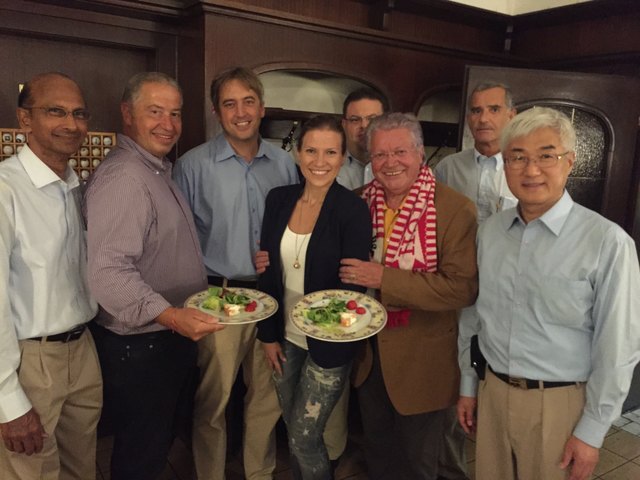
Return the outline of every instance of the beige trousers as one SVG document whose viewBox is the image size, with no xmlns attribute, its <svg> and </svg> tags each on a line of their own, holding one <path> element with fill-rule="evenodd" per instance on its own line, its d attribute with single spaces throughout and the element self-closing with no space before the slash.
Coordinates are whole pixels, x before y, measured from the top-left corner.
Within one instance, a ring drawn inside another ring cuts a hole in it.
<svg viewBox="0 0 640 480">
<path fill-rule="evenodd" d="M 585 384 L 545 389 L 536 389 L 526 390 L 510 386 L 487 370 L 486 380 L 480 383 L 478 395 L 478 427 L 476 441 L 476 480 L 566 480 L 571 469 L 562 470 L 559 466 L 565 446 L 582 414 L 585 401 Z"/>
<path fill-rule="evenodd" d="M 260 343 L 256 338 L 256 324 L 228 326 L 223 330 L 207 336 L 198 342 L 198 365 L 200 369 L 200 382 L 195 396 L 193 438 L 193 452 L 198 480 L 224 480 L 227 441 L 225 411 L 237 373 L 241 364 L 247 390 L 244 401 L 243 456 L 245 475 L 248 480 L 271 479 L 276 464 L 275 425 L 281 414 L 275 388 L 271 380 L 271 371 Z"/>
<path fill-rule="evenodd" d="M 49 436 L 44 441 L 43 451 L 30 456 L 7 451 L 2 443 L 0 447 L 0 477 L 4 480 L 93 480 L 96 476 L 96 430 L 102 407 L 102 383 L 100 369 L 94 343 L 90 333 L 87 329 L 79 339 L 68 343 L 54 342 L 20 341 L 21 359 L 19 370 L 19 382 L 39 417 L 45 431 Z"/>
</svg>

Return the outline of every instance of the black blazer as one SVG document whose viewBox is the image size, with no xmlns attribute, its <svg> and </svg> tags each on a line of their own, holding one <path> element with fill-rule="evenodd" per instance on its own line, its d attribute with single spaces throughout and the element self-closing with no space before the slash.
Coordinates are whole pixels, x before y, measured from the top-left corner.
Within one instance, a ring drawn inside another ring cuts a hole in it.
<svg viewBox="0 0 640 480">
<path fill-rule="evenodd" d="M 339 277 L 340 259 L 345 258 L 357 258 L 368 262 L 371 249 L 372 228 L 369 210 L 365 202 L 354 193 L 334 181 L 327 194 L 309 240 L 304 265 L 304 294 L 326 289 L 345 289 L 365 292 L 365 287 L 343 284 Z M 260 248 L 269 252 L 270 265 L 258 280 L 258 288 L 274 297 L 281 307 L 273 316 L 258 323 L 258 339 L 264 343 L 282 342 L 284 338 L 285 314 L 283 307 L 284 289 L 282 278 L 280 250 L 281 240 L 295 206 L 303 191 L 304 183 L 273 188 L 267 195 L 262 227 Z M 353 359 L 359 342 L 326 342 L 307 337 L 309 352 L 314 362 L 323 368 L 333 368 L 344 364 Z"/>
</svg>

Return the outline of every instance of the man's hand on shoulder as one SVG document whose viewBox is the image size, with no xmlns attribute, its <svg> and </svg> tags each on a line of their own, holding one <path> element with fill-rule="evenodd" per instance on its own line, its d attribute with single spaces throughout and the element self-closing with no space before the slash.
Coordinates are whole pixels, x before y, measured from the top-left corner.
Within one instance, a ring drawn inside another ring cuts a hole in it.
<svg viewBox="0 0 640 480">
<path fill-rule="evenodd" d="M 585 480 L 589 478 L 593 472 L 599 460 L 599 449 L 592 446 L 580 440 L 576 436 L 571 436 L 571 438 L 567 441 L 560 467 L 563 469 L 570 468 L 570 475 L 567 480 Z"/>
<path fill-rule="evenodd" d="M 194 308 L 180 308 L 170 307 L 164 311 L 157 317 L 156 321 L 161 324 L 184 336 L 196 341 L 211 333 L 224 329 L 224 325 L 220 325 L 218 319 L 199 310 Z"/>
<path fill-rule="evenodd" d="M 5 423 L 0 423 L 0 432 L 7 450 L 28 455 L 41 452 L 43 447 L 43 439 L 48 437 L 42 426 L 38 415 L 33 408 L 25 414 L 15 419 Z"/>
</svg>

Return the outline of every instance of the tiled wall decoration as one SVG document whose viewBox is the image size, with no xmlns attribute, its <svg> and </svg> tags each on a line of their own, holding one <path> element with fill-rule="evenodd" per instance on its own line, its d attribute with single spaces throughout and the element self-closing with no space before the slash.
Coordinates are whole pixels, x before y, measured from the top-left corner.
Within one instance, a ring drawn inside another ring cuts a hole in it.
<svg viewBox="0 0 640 480">
<path fill-rule="evenodd" d="M 82 145 L 78 151 L 69 158 L 69 164 L 76 172 L 82 180 L 87 180 L 91 174 L 113 147 L 116 142 L 116 134 L 112 132 L 88 132 L 86 137 Z M 18 129 L 0 128 L 0 162 L 19 152 L 28 139 L 28 135 L 23 131 Z"/>
</svg>

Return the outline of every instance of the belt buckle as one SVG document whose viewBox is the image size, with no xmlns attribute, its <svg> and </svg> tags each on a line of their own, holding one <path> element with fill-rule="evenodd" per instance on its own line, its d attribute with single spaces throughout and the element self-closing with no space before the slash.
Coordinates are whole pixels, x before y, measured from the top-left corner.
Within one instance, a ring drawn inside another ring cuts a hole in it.
<svg viewBox="0 0 640 480">
<path fill-rule="evenodd" d="M 65 337 L 62 341 L 62 343 L 67 343 L 73 340 L 77 339 L 81 336 L 85 329 L 85 325 L 81 325 L 72 330 L 68 332 L 67 332 Z"/>
<path fill-rule="evenodd" d="M 526 390 L 528 389 L 526 380 L 525 378 L 513 377 L 508 377 L 509 382 L 508 380 L 509 385 L 518 388 Z"/>
</svg>

